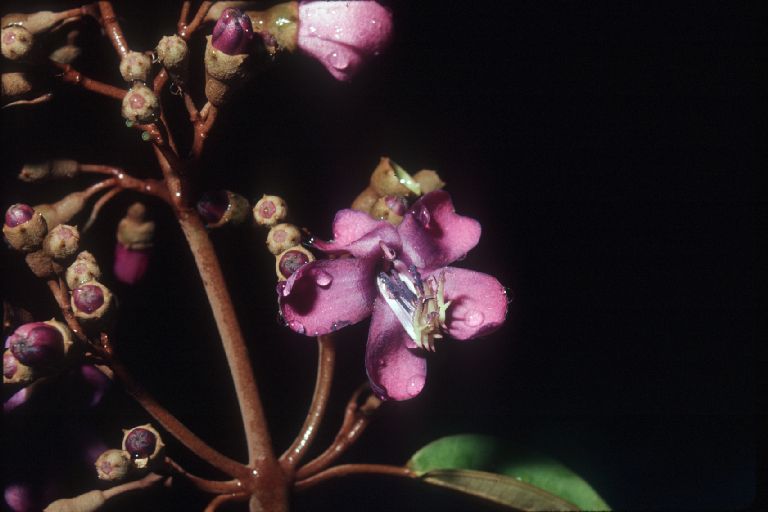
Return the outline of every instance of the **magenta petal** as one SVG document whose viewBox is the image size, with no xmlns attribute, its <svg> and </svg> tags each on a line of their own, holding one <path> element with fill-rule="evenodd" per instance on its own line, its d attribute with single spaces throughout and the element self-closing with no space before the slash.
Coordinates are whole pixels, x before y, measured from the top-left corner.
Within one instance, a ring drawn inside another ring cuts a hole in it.
<svg viewBox="0 0 768 512">
<path fill-rule="evenodd" d="M 133 285 L 142 279 L 148 269 L 151 249 L 130 249 L 118 242 L 115 248 L 114 266 L 113 268 L 115 276 L 118 281 L 129 285 Z"/>
<path fill-rule="evenodd" d="M 320 250 L 330 253 L 348 253 L 358 258 L 381 255 L 379 242 L 383 242 L 395 250 L 399 250 L 401 246 L 400 238 L 395 228 L 389 222 L 373 219 L 368 214 L 361 212 L 347 209 L 337 212 L 333 224 L 333 232 L 334 240 L 327 242 L 315 240 L 314 246 Z"/>
<path fill-rule="evenodd" d="M 507 311 L 507 297 L 505 289 L 494 277 L 486 274 L 459 268 L 447 267 L 436 271 L 432 274 L 438 276 L 443 273 L 445 280 L 445 299 L 452 302 L 448 309 L 446 322 L 448 332 L 453 338 L 464 340 L 477 337 L 491 333 L 503 324 Z"/>
<path fill-rule="evenodd" d="M 365 356 L 367 373 L 373 390 L 379 398 L 403 401 L 417 396 L 424 387 L 427 369 L 423 350 L 408 347 L 414 345 L 395 316 L 382 298 L 377 297 L 374 307 Z"/>
<path fill-rule="evenodd" d="M 10 397 L 4 404 L 4 408 L 3 411 L 5 415 L 11 412 L 15 409 L 24 404 L 31 396 L 30 385 L 19 390 Z"/>
<path fill-rule="evenodd" d="M 449 193 L 439 190 L 427 194 L 414 204 L 398 228 L 403 245 L 404 255 L 417 267 L 431 270 L 448 264 L 461 258 L 478 243 L 481 232 L 481 225 L 474 219 L 456 214 Z"/>
<path fill-rule="evenodd" d="M 373 274 L 375 259 L 364 259 L 342 258 L 333 260 L 320 260 L 308 263 L 295 272 L 287 281 L 277 284 L 278 300 L 282 316 L 291 329 L 299 333 L 314 336 L 330 333 L 342 327 L 359 322 L 369 315 L 377 291 Z"/>
</svg>

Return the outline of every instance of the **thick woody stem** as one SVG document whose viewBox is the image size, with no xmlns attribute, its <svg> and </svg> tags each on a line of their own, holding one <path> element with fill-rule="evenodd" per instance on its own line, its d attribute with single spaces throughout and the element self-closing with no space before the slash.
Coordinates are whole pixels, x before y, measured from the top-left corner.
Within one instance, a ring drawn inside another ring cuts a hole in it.
<svg viewBox="0 0 768 512">
<path fill-rule="evenodd" d="M 115 15 L 111 2 L 107 1 L 99 1 L 98 5 L 101 15 L 101 23 L 107 36 L 120 56 L 125 56 L 130 50 Z"/>
<path fill-rule="evenodd" d="M 294 490 L 299 491 L 305 490 L 330 479 L 346 476 L 364 474 L 372 474 L 411 478 L 417 478 L 416 474 L 407 468 L 397 466 L 377 464 L 347 464 L 333 467 L 307 478 L 294 483 Z"/>
<path fill-rule="evenodd" d="M 212 310 L 232 376 L 242 415 L 249 455 L 249 465 L 255 464 L 264 459 L 274 459 L 269 432 L 266 426 L 266 421 L 249 357 L 242 334 L 224 278 L 222 271 L 205 227 L 196 211 L 187 208 L 176 211 L 179 223 L 186 237 L 195 261 Z"/>
<path fill-rule="evenodd" d="M 318 337 L 318 365 L 316 382 L 312 399 L 307 416 L 296 439 L 280 458 L 281 463 L 286 472 L 292 472 L 310 447 L 316 435 L 320 423 L 324 415 L 330 392 L 333 376 L 335 361 L 335 343 L 331 335 Z"/>
<path fill-rule="evenodd" d="M 80 86 L 87 90 L 122 101 L 127 91 L 92 79 L 85 76 L 68 64 L 63 64 L 51 61 L 49 62 L 61 71 L 57 75 L 62 81 Z"/>
<path fill-rule="evenodd" d="M 342 425 L 332 444 L 322 453 L 296 471 L 296 480 L 302 480 L 326 468 L 342 455 L 362 434 L 369 422 L 372 415 L 383 402 L 371 394 L 361 406 L 358 402 L 359 397 L 367 388 L 367 383 L 358 389 L 349 400 Z"/>
</svg>

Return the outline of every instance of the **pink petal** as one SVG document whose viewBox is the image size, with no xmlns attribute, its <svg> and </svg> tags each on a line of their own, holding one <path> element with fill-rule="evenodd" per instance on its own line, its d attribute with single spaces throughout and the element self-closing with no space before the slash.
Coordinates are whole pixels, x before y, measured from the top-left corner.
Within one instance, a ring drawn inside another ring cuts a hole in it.
<svg viewBox="0 0 768 512">
<path fill-rule="evenodd" d="M 283 318 L 291 329 L 299 333 L 314 336 L 330 333 L 342 327 L 359 322 L 370 315 L 373 302 L 377 292 L 373 273 L 375 260 L 371 259 L 342 258 L 333 260 L 320 260 L 308 263 L 295 272 L 287 281 L 277 284 L 278 300 Z"/>
<path fill-rule="evenodd" d="M 448 309 L 446 321 L 448 333 L 454 338 L 464 340 L 481 336 L 488 334 L 500 327 L 504 322 L 507 311 L 507 296 L 504 287 L 493 276 L 460 268 L 447 267 L 436 271 L 432 274 L 438 276 L 443 272 L 445 279 L 445 299 L 452 302 Z"/>
<path fill-rule="evenodd" d="M 367 0 L 357 1 L 309 1 L 301 2 L 299 6 L 299 22 L 298 45 L 301 50 L 319 60 L 337 80 L 349 80 L 367 58 L 376 55 L 384 49 L 392 38 L 392 16 L 389 10 L 374 1 Z"/>
<path fill-rule="evenodd" d="M 402 240 L 404 255 L 417 267 L 429 270 L 446 265 L 461 258 L 478 243 L 481 232 L 481 225 L 474 219 L 456 214 L 449 194 L 441 190 L 427 194 L 414 204 L 398 228 Z"/>
<path fill-rule="evenodd" d="M 414 344 L 382 297 L 378 297 L 374 305 L 372 320 L 367 343 L 366 356 L 366 369 L 373 391 L 381 398 L 401 401 L 416 397 L 424 387 L 427 369 L 423 350 L 408 347 Z"/>
<path fill-rule="evenodd" d="M 144 277 L 149 265 L 151 249 L 130 249 L 118 242 L 115 248 L 114 266 L 113 268 L 115 276 L 118 281 L 132 286 Z"/>
<path fill-rule="evenodd" d="M 389 222 L 373 219 L 368 214 L 361 212 L 347 209 L 337 212 L 333 224 L 333 232 L 334 240 L 327 242 L 316 240 L 313 245 L 322 251 L 330 253 L 348 253 L 358 258 L 381 255 L 379 242 L 384 242 L 395 250 L 399 250 L 401 245 L 400 238 L 395 228 Z"/>
</svg>

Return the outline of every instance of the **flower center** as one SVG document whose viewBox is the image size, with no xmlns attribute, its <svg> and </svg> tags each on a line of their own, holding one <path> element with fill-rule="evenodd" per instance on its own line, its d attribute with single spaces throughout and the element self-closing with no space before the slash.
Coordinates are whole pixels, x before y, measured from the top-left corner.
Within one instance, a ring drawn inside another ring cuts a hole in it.
<svg viewBox="0 0 768 512">
<path fill-rule="evenodd" d="M 415 266 L 408 267 L 401 261 L 394 258 L 394 253 L 389 247 L 382 247 L 385 257 L 389 262 L 389 268 L 377 275 L 377 285 L 379 292 L 407 333 L 420 349 L 435 351 L 434 339 L 442 339 L 445 326 L 446 313 L 451 301 L 446 302 L 444 296 L 444 273 L 430 276 L 424 281 Z"/>
</svg>

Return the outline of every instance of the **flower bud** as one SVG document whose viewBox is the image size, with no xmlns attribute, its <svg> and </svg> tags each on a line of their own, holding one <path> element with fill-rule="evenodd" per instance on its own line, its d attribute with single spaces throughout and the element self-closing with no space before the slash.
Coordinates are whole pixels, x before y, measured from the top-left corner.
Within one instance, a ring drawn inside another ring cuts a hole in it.
<svg viewBox="0 0 768 512">
<path fill-rule="evenodd" d="M 373 218 L 387 221 L 394 225 L 399 225 L 402 221 L 407 209 L 407 203 L 404 197 L 400 196 L 386 196 L 378 199 L 371 209 L 370 214 Z"/>
<path fill-rule="evenodd" d="M 287 207 L 285 202 L 280 196 L 268 195 L 265 194 L 256 204 L 253 209 L 253 215 L 256 222 L 260 225 L 269 227 L 284 219 L 287 215 Z"/>
<path fill-rule="evenodd" d="M 379 198 L 379 195 L 373 187 L 369 186 L 359 194 L 353 202 L 350 209 L 366 213 L 370 213 L 371 209 Z"/>
<path fill-rule="evenodd" d="M 101 271 L 94 257 L 90 252 L 82 251 L 77 256 L 74 262 L 67 268 L 65 277 L 67 284 L 70 289 L 74 289 L 81 285 L 93 280 L 97 280 L 101 279 Z"/>
<path fill-rule="evenodd" d="M 441 189 L 446 185 L 435 171 L 431 170 L 421 170 L 414 174 L 413 179 L 420 185 L 421 193 L 426 194 L 436 190 Z"/>
<path fill-rule="evenodd" d="M 12 25 L 1 29 L 0 34 L 0 46 L 3 56 L 9 60 L 20 60 L 26 58 L 31 51 L 34 40 L 33 36 L 28 29 L 18 25 Z"/>
<path fill-rule="evenodd" d="M 42 181 L 48 179 L 68 179 L 78 175 L 78 162 L 68 159 L 56 159 L 35 163 L 28 163 L 23 166 L 17 178 L 25 182 L 33 182 Z"/>
<path fill-rule="evenodd" d="M 394 195 L 407 196 L 413 194 L 418 195 L 421 193 L 419 184 L 401 167 L 386 157 L 382 157 L 378 165 L 371 175 L 370 183 L 379 196 Z"/>
<path fill-rule="evenodd" d="M 392 16 L 389 10 L 374 1 L 369 0 L 351 1 L 302 1 L 299 5 L 299 18 L 298 47 L 305 53 L 320 61 L 335 78 L 342 81 L 349 80 L 365 61 L 379 54 L 387 45 L 391 39 L 392 31 Z"/>
<path fill-rule="evenodd" d="M 6 211 L 3 231 L 5 238 L 10 246 L 15 249 L 20 251 L 29 252 L 35 250 L 42 242 L 47 232 L 47 224 L 45 219 L 40 213 L 28 205 L 19 203 L 13 205 Z"/>
<path fill-rule="evenodd" d="M 181 81 L 187 72 L 188 66 L 188 47 L 186 41 L 178 35 L 163 36 L 156 47 L 156 54 L 160 63 L 171 75 L 174 80 Z"/>
<path fill-rule="evenodd" d="M 6 345 L 10 350 L 17 361 L 33 368 L 44 368 L 52 366 L 58 363 L 62 360 L 72 344 L 71 334 L 68 328 L 63 324 L 54 320 L 44 322 L 35 322 L 24 324 L 18 328 L 14 332 L 6 341 Z"/>
<path fill-rule="evenodd" d="M 119 67 L 120 72 L 124 80 L 128 82 L 132 82 L 136 81 L 147 82 L 149 77 L 149 73 L 151 69 L 151 58 L 142 53 L 134 51 L 130 51 L 122 57 Z"/>
<path fill-rule="evenodd" d="M 122 101 L 122 114 L 125 119 L 134 122 L 142 124 L 150 123 L 154 121 L 159 110 L 159 103 L 157 98 L 151 89 L 145 85 L 136 82 L 128 91 Z"/>
<path fill-rule="evenodd" d="M 247 15 L 238 9 L 234 8 L 228 8 L 223 11 L 212 32 L 211 41 L 213 47 L 218 50 L 228 55 L 234 55 L 246 53 L 249 45 L 252 40 L 254 35 L 251 20 Z"/>
<path fill-rule="evenodd" d="M 124 431 L 124 435 L 122 443 L 122 447 L 124 451 L 128 452 L 135 466 L 140 469 L 145 468 L 152 461 L 156 460 L 159 456 L 164 446 L 164 444 L 159 433 L 149 424 L 147 424 Z"/>
<path fill-rule="evenodd" d="M 42 246 L 45 253 L 55 259 L 66 259 L 74 256 L 78 249 L 79 241 L 79 233 L 77 227 L 64 224 L 60 224 L 52 229 L 44 239 Z"/>
<path fill-rule="evenodd" d="M 99 455 L 94 464 L 99 479 L 109 481 L 117 481 L 125 478 L 131 468 L 131 456 L 126 450 L 109 449 Z"/>
<path fill-rule="evenodd" d="M 283 280 L 287 279 L 302 266 L 307 263 L 315 260 L 314 255 L 305 248 L 298 245 L 284 251 L 276 256 L 276 273 L 279 280 Z"/>
<path fill-rule="evenodd" d="M 267 236 L 266 242 L 268 249 L 272 254 L 277 255 L 297 245 L 301 242 L 301 233 L 297 227 L 291 224 L 286 223 L 282 223 L 271 228 Z"/>
<path fill-rule="evenodd" d="M 146 207 L 141 203 L 138 202 L 131 205 L 128 209 L 124 218 L 119 222 L 117 230 L 117 238 L 118 242 L 131 249 L 140 249 L 152 247 L 155 229 L 155 222 L 146 219 Z"/>
<path fill-rule="evenodd" d="M 6 384 L 27 383 L 33 381 L 35 377 L 35 373 L 33 368 L 23 364 L 14 356 L 11 350 L 6 350 L 3 354 L 3 383 Z"/>
<path fill-rule="evenodd" d="M 49 59 L 54 62 L 61 64 L 70 64 L 76 60 L 82 53 L 82 49 L 76 45 L 70 44 L 66 44 L 56 49 L 49 55 Z"/>
<path fill-rule="evenodd" d="M 105 317 L 110 310 L 112 305 L 112 294 L 108 288 L 97 281 L 90 281 L 72 290 L 71 306 L 76 317 L 83 321 L 99 320 Z"/>
<path fill-rule="evenodd" d="M 233 192 L 225 190 L 213 191 L 204 193 L 196 206 L 198 212 L 205 222 L 208 228 L 217 228 L 229 224 L 240 224 L 247 218 L 250 210 L 250 206 L 247 200 L 242 196 Z"/>
</svg>

